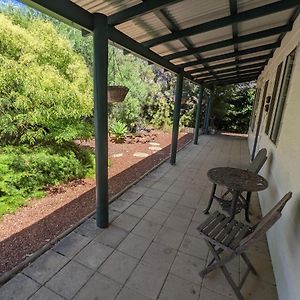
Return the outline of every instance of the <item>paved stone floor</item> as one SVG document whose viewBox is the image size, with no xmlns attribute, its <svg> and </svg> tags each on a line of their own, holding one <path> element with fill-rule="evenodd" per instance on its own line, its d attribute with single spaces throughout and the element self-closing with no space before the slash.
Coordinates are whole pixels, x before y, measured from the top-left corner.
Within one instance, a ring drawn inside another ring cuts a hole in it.
<svg viewBox="0 0 300 300">
<path fill-rule="evenodd" d="M 206 175 L 208 169 L 217 166 L 227 166 L 247 167 L 249 157 L 246 139 L 217 136 L 200 136 L 199 146 L 190 145 L 178 153 L 176 166 L 165 163 L 147 176 L 110 205 L 110 227 L 104 230 L 96 228 L 94 217 L 90 218 L 3 286 L 0 290 L 0 299 L 27 299 L 36 300 L 81 299 L 88 300 L 92 299 L 143 300 L 151 299 L 194 300 L 235 299 L 232 290 L 219 270 L 213 272 L 203 279 L 198 274 L 210 258 L 206 245 L 199 237 L 196 228 L 207 216 L 202 213 L 209 197 L 211 186 Z M 278 299 L 266 240 L 261 240 L 248 254 L 259 273 L 259 278 L 250 274 L 242 290 L 246 299 Z M 241 278 L 241 273 L 245 268 L 242 261 L 237 259 L 228 265 L 230 271 L 237 283 Z M 256 196 L 253 194 L 251 211 L 253 223 L 259 216 L 259 209 Z M 219 207 L 215 203 L 211 211 Z"/>
</svg>

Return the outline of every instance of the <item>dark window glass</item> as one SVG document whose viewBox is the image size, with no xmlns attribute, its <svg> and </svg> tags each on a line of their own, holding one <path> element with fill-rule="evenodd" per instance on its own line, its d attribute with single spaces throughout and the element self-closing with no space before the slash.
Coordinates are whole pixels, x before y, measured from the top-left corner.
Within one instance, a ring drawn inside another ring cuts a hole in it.
<svg viewBox="0 0 300 300">
<path fill-rule="evenodd" d="M 277 98 L 276 97 L 278 89 L 282 68 L 283 63 L 280 63 L 280 65 L 278 65 L 275 80 L 272 95 L 270 105 L 269 103 L 269 107 L 267 119 L 265 131 L 266 134 L 269 134 L 270 126 L 273 114 L 274 108 L 275 103 Z"/>
<path fill-rule="evenodd" d="M 260 96 L 260 89 L 257 88 L 256 90 L 256 94 L 253 106 L 251 118 L 250 127 L 253 133 L 254 130 L 256 118 L 257 110 L 258 105 Z"/>
<path fill-rule="evenodd" d="M 271 134 L 271 140 L 275 143 L 277 142 L 279 131 L 280 126 L 283 114 L 283 111 L 287 95 L 293 67 L 295 57 L 296 49 L 295 50 L 291 52 L 287 58 L 284 72 L 283 77 L 281 82 L 281 86 L 279 95 L 276 107 L 273 123 Z"/>
</svg>

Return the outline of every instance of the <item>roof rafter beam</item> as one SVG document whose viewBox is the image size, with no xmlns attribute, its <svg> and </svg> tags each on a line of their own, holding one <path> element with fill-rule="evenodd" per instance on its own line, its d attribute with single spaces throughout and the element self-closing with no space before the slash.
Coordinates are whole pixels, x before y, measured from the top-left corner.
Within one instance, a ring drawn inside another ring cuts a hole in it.
<svg viewBox="0 0 300 300">
<path fill-rule="evenodd" d="M 74 27 L 88 31 L 93 33 L 93 14 L 90 13 L 69 0 L 52 1 L 44 0 L 22 0 L 22 2 L 48 15 L 66 23 Z M 166 69 L 178 74 L 181 70 L 179 67 L 167 61 L 162 57 L 131 38 L 110 25 L 109 26 L 109 39 L 124 48 Z M 184 73 L 184 77 L 193 80 L 192 76 L 188 73 Z"/>
<path fill-rule="evenodd" d="M 143 43 L 146 47 L 152 47 L 156 45 L 171 41 L 184 37 L 189 36 L 217 29 L 223 27 L 231 25 L 231 24 L 245 21 L 261 17 L 278 12 L 289 9 L 298 5 L 299 5 L 299 0 L 285 0 L 283 1 L 279 1 L 262 6 L 239 13 L 234 16 L 228 16 L 191 27 L 169 34 L 152 39 Z"/>
<path fill-rule="evenodd" d="M 232 23 L 232 35 L 233 39 L 234 51 L 236 53 L 238 53 L 238 41 L 237 43 L 238 35 L 238 23 Z M 237 0 L 229 0 L 230 8 L 230 13 L 232 17 L 236 17 L 238 11 L 237 6 Z M 235 56 L 235 61 L 238 62 L 238 56 Z M 238 63 L 236 66 L 237 72 L 238 70 Z"/>
<path fill-rule="evenodd" d="M 222 84 L 239 80 L 243 80 L 251 78 L 252 80 L 255 79 L 255 81 L 258 77 L 258 75 L 254 74 L 255 75 L 237 76 L 230 78 L 225 78 L 221 80 L 212 80 L 204 82 L 201 83 L 206 84 L 208 85 L 211 84 Z"/>
<path fill-rule="evenodd" d="M 237 53 L 233 52 L 231 52 L 219 55 L 206 58 L 202 60 L 197 60 L 178 65 L 175 65 L 180 68 L 184 68 L 188 67 L 205 63 L 214 62 L 220 60 L 222 60 L 235 57 L 236 55 L 240 56 L 244 55 L 251 54 L 263 51 L 271 50 L 280 47 L 281 42 L 277 42 L 273 43 L 267 44 L 260 46 L 246 49 L 238 51 Z"/>
<path fill-rule="evenodd" d="M 252 76 L 248 77 L 242 77 L 230 80 L 223 81 L 217 82 L 219 81 L 213 81 L 205 83 L 209 86 L 210 85 L 224 85 L 235 84 L 240 83 L 253 81 L 258 79 L 256 78 L 258 77 Z"/>
<path fill-rule="evenodd" d="M 79 29 L 83 29 L 89 32 L 93 32 L 93 21 L 92 14 L 80 7 L 74 3 L 68 0 L 59 1 L 37 0 L 20 0 L 25 4 L 29 5 L 29 6 L 50 16 Z"/>
<path fill-rule="evenodd" d="M 252 72 L 254 73 L 237 74 L 226 77 L 223 77 L 218 80 L 212 79 L 206 80 L 202 80 L 202 82 L 206 84 L 210 82 L 212 82 L 225 81 L 237 78 L 250 77 L 255 77 L 257 78 L 260 74 L 260 72 Z"/>
<path fill-rule="evenodd" d="M 178 26 L 176 25 L 165 9 L 162 9 L 155 12 L 156 15 L 160 20 L 171 32 L 175 32 L 179 30 Z M 188 38 L 181 38 L 180 40 L 181 42 L 188 50 L 193 49 L 193 45 L 191 43 Z M 202 59 L 202 57 L 200 54 L 196 54 L 195 52 L 194 56 L 198 59 Z M 215 74 L 211 71 L 209 72 L 213 75 Z M 204 65 L 204 66 L 208 68 L 208 65 Z M 144 1 L 146 0 L 142 0 Z"/>
<path fill-rule="evenodd" d="M 166 61 L 160 56 L 146 47 L 141 47 L 142 45 L 126 35 L 118 30 L 112 26 L 109 26 L 108 31 L 109 39 L 116 43 L 117 44 L 139 55 L 140 56 L 145 58 L 163 67 L 176 73 L 180 73 L 180 68 L 179 68 L 173 64 Z"/>
<path fill-rule="evenodd" d="M 226 77 L 229 77 L 235 75 L 241 75 L 254 73 L 261 72 L 263 68 L 262 67 L 258 67 L 258 68 L 246 70 L 241 71 L 237 71 L 236 69 L 230 72 L 222 74 L 220 77 L 220 81 L 221 80 Z M 204 76 L 206 77 L 197 78 L 197 80 L 201 80 L 205 81 L 210 80 L 214 77 L 211 76 Z"/>
<path fill-rule="evenodd" d="M 292 24 L 288 24 L 286 25 L 280 26 L 265 30 L 241 36 L 235 39 L 237 40 L 231 39 L 224 40 L 217 42 L 213 43 L 188 50 L 186 50 L 168 55 L 164 56 L 165 59 L 170 60 L 194 54 L 194 53 L 203 52 L 214 50 L 225 47 L 233 45 L 236 43 L 242 43 L 251 41 L 267 37 L 278 34 L 287 32 L 291 30 L 292 28 Z"/>
<path fill-rule="evenodd" d="M 246 63 L 259 61 L 263 60 L 267 60 L 271 58 L 273 56 L 270 54 L 265 54 L 267 55 L 263 55 L 249 58 L 244 59 L 240 59 L 238 62 L 239 65 L 242 64 Z M 214 70 L 228 67 L 237 65 L 236 64 L 235 60 L 231 62 L 224 63 L 213 65 L 212 65 L 209 67 L 214 69 Z M 195 69 L 188 71 L 187 72 L 187 73 L 192 74 L 208 71 L 203 67 L 200 68 Z"/>
<path fill-rule="evenodd" d="M 150 1 L 144 2 L 130 7 L 114 14 L 110 15 L 108 18 L 108 23 L 113 26 L 115 26 L 125 22 L 149 13 L 163 8 L 169 5 L 174 4 L 178 2 L 184 0 L 163 0 L 165 1 L 157 0 L 152 0 Z"/>
<path fill-rule="evenodd" d="M 266 61 L 262 63 L 258 63 L 244 66 L 240 66 L 239 69 L 240 71 L 247 70 L 255 69 L 256 68 L 261 67 L 261 68 L 265 66 L 266 65 Z M 230 68 L 214 72 L 218 75 L 223 74 L 224 74 L 235 71 L 236 69 L 236 67 L 232 67 L 234 68 Z M 198 74 L 193 78 L 197 79 L 202 76 L 205 76 L 210 74 L 208 73 L 204 73 L 202 74 Z"/>
</svg>

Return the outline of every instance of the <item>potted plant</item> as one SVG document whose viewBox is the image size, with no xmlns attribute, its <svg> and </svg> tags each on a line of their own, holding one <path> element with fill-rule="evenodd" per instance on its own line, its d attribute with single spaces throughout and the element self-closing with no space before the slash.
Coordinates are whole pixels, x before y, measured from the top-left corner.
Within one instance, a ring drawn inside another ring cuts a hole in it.
<svg viewBox="0 0 300 300">
<path fill-rule="evenodd" d="M 118 85 L 109 85 L 108 88 L 107 92 L 108 102 L 120 102 L 124 101 L 125 98 L 129 90 L 127 87 Z"/>
<path fill-rule="evenodd" d="M 128 93 L 129 89 L 126 86 L 122 85 L 118 85 L 115 83 L 116 79 L 116 71 L 118 71 L 122 79 L 122 75 L 116 61 L 116 54 L 115 49 L 113 46 L 112 57 L 111 55 L 112 62 L 113 82 L 113 84 L 108 86 L 107 92 L 107 96 L 108 102 L 120 102 L 124 101 L 125 98 Z"/>
</svg>

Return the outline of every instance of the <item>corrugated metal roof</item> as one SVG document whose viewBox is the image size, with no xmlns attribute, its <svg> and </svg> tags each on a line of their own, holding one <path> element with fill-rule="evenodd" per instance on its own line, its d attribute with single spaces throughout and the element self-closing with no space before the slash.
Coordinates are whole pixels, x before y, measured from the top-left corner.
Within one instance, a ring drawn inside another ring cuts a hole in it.
<svg viewBox="0 0 300 300">
<path fill-rule="evenodd" d="M 279 36 L 280 35 L 276 35 L 274 36 L 268 37 L 257 40 L 249 41 L 250 42 L 240 43 L 239 46 L 239 50 L 242 50 L 250 48 L 257 47 L 263 45 L 270 44 L 276 42 Z"/>
<path fill-rule="evenodd" d="M 157 18 L 157 17 L 154 13 L 150 13 L 144 16 L 139 17 L 121 24 L 117 26 L 118 29 L 137 41 L 141 43 L 145 41 L 158 36 L 167 34 L 172 32 Z"/>
<path fill-rule="evenodd" d="M 108 16 L 121 11 L 125 9 L 133 6 L 143 2 L 140 0 L 108 0 L 110 1 L 104 0 L 70 0 L 79 6 L 92 13 L 93 13 L 97 12 L 102 13 Z"/>
<path fill-rule="evenodd" d="M 190 37 L 190 39 L 195 47 L 197 47 L 208 44 L 226 39 L 232 38 L 232 30 L 231 26 L 228 26 L 213 30 L 195 35 Z"/>
<path fill-rule="evenodd" d="M 243 54 L 243 50 L 270 44 L 278 41 L 280 37 L 280 32 L 270 36 L 263 36 L 254 40 L 250 40 L 237 44 L 235 48 L 232 42 L 229 41 L 233 38 L 233 27 L 231 23 L 219 28 L 212 27 L 212 29 L 201 30 L 201 26 L 207 26 L 206 22 L 212 22 L 221 18 L 230 18 L 230 0 L 182 0 L 158 9 L 143 14 L 122 23 L 116 26 L 117 29 L 139 43 L 144 43 L 150 40 L 162 37 L 182 30 L 201 25 L 192 35 L 182 36 L 174 40 L 155 43 L 150 49 L 155 53 L 162 57 L 169 55 L 176 54 L 175 58 L 171 59 L 171 63 L 177 66 L 187 63 L 222 55 L 223 54 L 234 53 L 235 57 L 230 54 L 227 58 L 218 59 L 209 63 L 189 65 L 184 70 L 188 72 L 202 67 L 207 69 L 206 74 L 212 74 L 207 67 L 212 67 L 220 64 L 224 64 L 232 67 L 237 59 L 242 61 L 246 59 L 246 63 L 241 63 L 241 65 L 250 65 L 255 62 L 255 57 L 271 53 L 273 49 L 253 53 Z M 237 29 L 236 36 L 240 37 L 260 31 L 288 24 L 295 9 L 299 7 L 299 3 L 288 9 L 284 9 L 279 12 L 268 14 L 237 23 Z M 146 3 L 144 0 L 71 0 L 76 4 L 91 13 L 98 12 L 111 16 L 116 13 L 139 4 Z M 275 5 L 286 1 L 270 0 L 237 0 L 237 14 L 244 13 L 250 10 L 258 8 L 265 5 Z M 198 52 L 188 53 L 180 53 L 184 51 L 196 48 L 194 47 L 208 47 Z M 221 41 L 226 41 L 223 47 L 219 47 L 211 45 Z"/>
<path fill-rule="evenodd" d="M 238 26 L 239 30 L 239 34 L 242 35 L 267 29 L 272 28 L 286 24 L 290 18 L 293 11 L 293 9 L 289 9 L 289 10 L 284 11 L 270 15 L 269 15 L 251 20 L 239 23 Z"/>
<path fill-rule="evenodd" d="M 229 9 L 228 0 L 209 1 L 205 0 L 185 0 L 171 6 L 167 8 L 168 11 L 173 19 L 179 24 L 181 29 L 187 28 L 196 25 L 229 15 L 230 14 Z"/>
<path fill-rule="evenodd" d="M 276 0 L 263 0 L 265 1 L 259 0 L 238 0 L 238 12 L 246 11 L 257 7 L 259 6 L 268 4 L 276 2 Z"/>
</svg>

